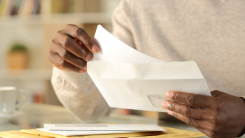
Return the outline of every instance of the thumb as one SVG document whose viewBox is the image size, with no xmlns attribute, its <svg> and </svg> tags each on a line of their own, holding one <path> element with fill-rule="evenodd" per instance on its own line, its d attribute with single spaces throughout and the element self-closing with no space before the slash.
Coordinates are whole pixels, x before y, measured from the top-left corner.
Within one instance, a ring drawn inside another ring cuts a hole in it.
<svg viewBox="0 0 245 138">
<path fill-rule="evenodd" d="M 227 94 L 218 90 L 213 90 L 212 92 L 211 90 L 211 94 L 213 97 L 217 97 L 224 94 Z"/>
</svg>

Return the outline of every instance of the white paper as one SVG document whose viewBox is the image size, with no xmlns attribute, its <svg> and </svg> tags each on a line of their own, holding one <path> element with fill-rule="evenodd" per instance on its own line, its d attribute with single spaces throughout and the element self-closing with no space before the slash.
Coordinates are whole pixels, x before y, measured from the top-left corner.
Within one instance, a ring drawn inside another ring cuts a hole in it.
<svg viewBox="0 0 245 138">
<path fill-rule="evenodd" d="M 92 131 L 114 131 L 112 130 L 117 131 L 163 131 L 165 130 L 161 127 L 157 125 L 139 124 L 44 124 L 44 129 L 49 130 L 76 130 L 85 131 L 85 130 Z"/>
<path fill-rule="evenodd" d="M 40 130 L 65 136 L 84 135 L 106 134 L 125 133 L 139 132 L 152 131 L 167 131 L 161 127 L 157 125 L 136 124 L 44 124 L 44 128 L 38 130 Z"/>
<path fill-rule="evenodd" d="M 205 80 L 196 63 L 192 61 L 182 62 L 164 62 L 146 55 L 128 46 L 113 36 L 102 27 L 98 26 L 95 36 L 95 38 L 100 47 L 102 52 L 95 54 L 93 61 L 88 62 L 88 73 L 103 96 L 109 105 L 110 107 L 143 110 L 165 112 L 166 110 L 161 107 L 162 102 L 166 99 L 165 94 L 168 91 L 179 91 L 205 95 L 210 95 L 209 89 Z"/>
<path fill-rule="evenodd" d="M 78 136 L 87 135 L 91 135 L 106 134 L 111 134 L 124 133 L 128 133 L 139 132 L 137 131 L 70 131 L 72 130 L 68 131 L 56 131 L 48 130 L 41 128 L 43 129 L 38 129 L 40 130 L 48 132 L 55 134 L 66 136 L 76 136 L 80 135 Z"/>
<path fill-rule="evenodd" d="M 94 57 L 92 61 L 100 60 L 122 62 L 133 63 L 137 63 L 156 62 L 161 62 L 161 60 L 157 59 L 154 58 L 144 54 L 136 50 L 122 42 L 107 31 L 100 25 L 98 25 L 97 30 L 95 35 L 95 39 L 99 45 L 101 50 L 99 53 L 95 54 L 94 53 Z"/>
</svg>

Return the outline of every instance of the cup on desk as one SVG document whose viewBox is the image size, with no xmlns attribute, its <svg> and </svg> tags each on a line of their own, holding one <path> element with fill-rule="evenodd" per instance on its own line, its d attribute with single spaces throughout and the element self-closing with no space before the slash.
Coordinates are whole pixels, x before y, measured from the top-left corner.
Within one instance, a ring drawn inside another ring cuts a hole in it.
<svg viewBox="0 0 245 138">
<path fill-rule="evenodd" d="M 16 107 L 18 107 L 27 102 L 28 97 L 27 93 L 23 90 L 16 90 L 16 88 L 14 87 L 0 87 L 0 117 L 3 116 L 9 116 L 13 115 L 16 109 Z M 23 95 L 25 96 L 24 100 L 23 100 L 19 102 L 17 102 L 17 97 Z"/>
</svg>

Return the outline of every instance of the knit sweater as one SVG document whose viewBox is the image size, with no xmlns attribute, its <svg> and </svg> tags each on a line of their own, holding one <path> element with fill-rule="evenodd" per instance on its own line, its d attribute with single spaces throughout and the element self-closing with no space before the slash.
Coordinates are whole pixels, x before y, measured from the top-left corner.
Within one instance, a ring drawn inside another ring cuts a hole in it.
<svg viewBox="0 0 245 138">
<path fill-rule="evenodd" d="M 245 1 L 241 0 L 122 0 L 112 16 L 113 30 L 113 35 L 125 43 L 131 46 L 141 52 L 153 57 L 167 62 L 178 61 L 196 61 L 206 79 L 210 90 L 216 89 L 237 96 L 245 96 L 245 11 Z M 87 73 L 78 73 L 63 71 L 54 67 L 52 79 L 52 84 L 57 95 L 62 104 L 76 116 L 82 120 L 95 119 L 109 114 L 111 109 L 106 102 Z"/>
</svg>

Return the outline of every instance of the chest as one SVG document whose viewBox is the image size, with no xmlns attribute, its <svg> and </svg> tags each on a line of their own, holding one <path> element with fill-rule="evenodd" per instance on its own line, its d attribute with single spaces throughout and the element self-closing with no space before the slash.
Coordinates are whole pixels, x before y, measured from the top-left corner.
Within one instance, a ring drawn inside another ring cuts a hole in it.
<svg viewBox="0 0 245 138">
<path fill-rule="evenodd" d="M 218 81 L 220 86 L 229 87 L 238 91 L 242 91 L 242 88 L 245 82 L 245 11 L 244 13 L 245 5 L 245 1 L 226 1 L 226 3 L 214 3 L 208 0 L 192 1 L 187 2 L 183 1 L 164 1 L 164 0 L 154 5 L 148 5 L 148 8 L 153 10 L 147 11 L 144 7 L 140 8 L 144 13 L 137 12 L 138 14 L 135 20 L 136 24 L 133 31 L 136 47 L 139 50 L 149 55 L 165 61 L 182 61 L 189 60 L 196 61 L 205 76 L 209 77 L 211 82 Z"/>
</svg>

